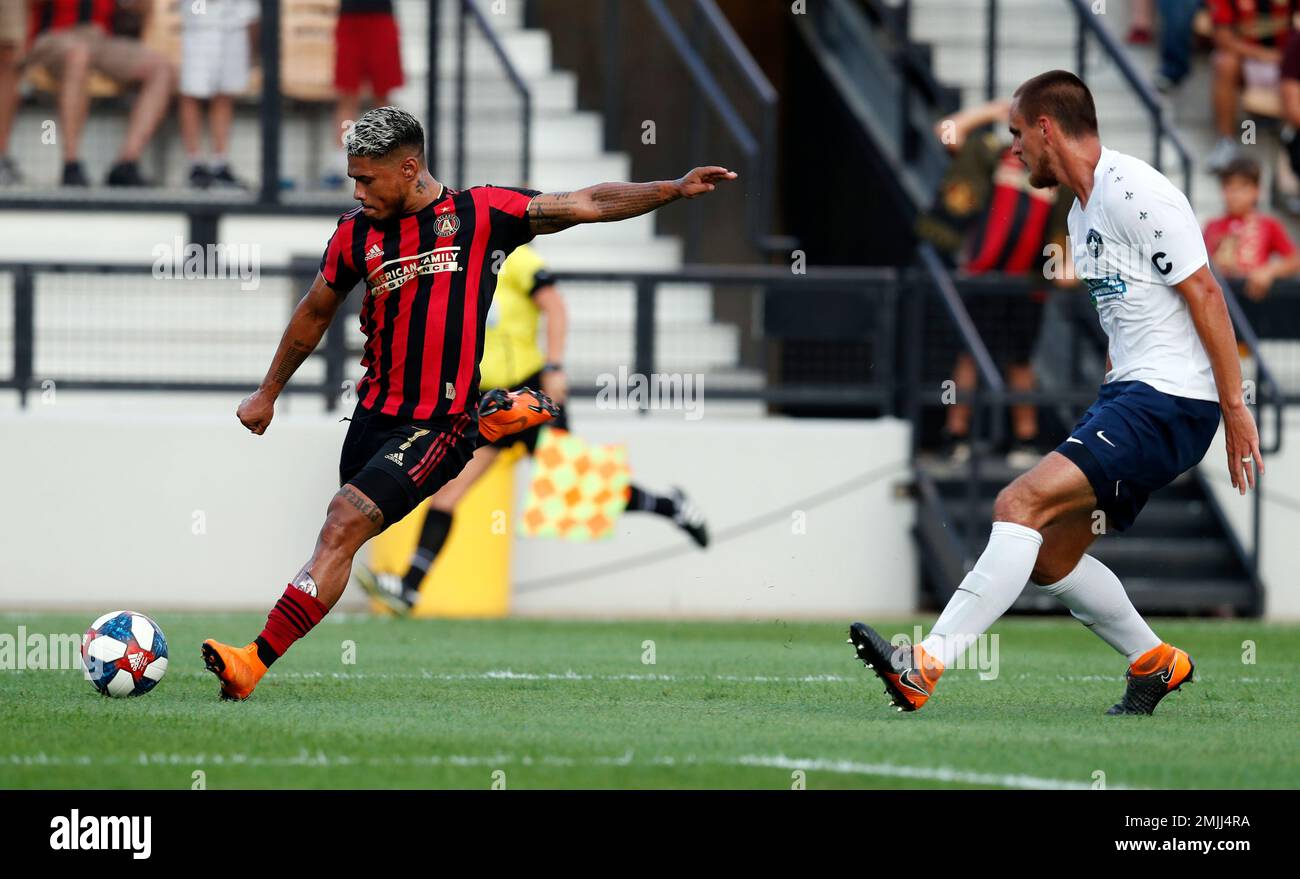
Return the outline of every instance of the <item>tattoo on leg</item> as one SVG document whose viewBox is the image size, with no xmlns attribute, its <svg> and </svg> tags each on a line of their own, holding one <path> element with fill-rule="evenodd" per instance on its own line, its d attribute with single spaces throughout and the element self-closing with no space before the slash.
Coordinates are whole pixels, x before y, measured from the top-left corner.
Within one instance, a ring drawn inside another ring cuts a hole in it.
<svg viewBox="0 0 1300 879">
<path fill-rule="evenodd" d="M 338 494 L 351 504 L 373 523 L 378 525 L 382 520 L 382 513 L 376 505 L 368 500 L 349 485 L 343 485 Z"/>
</svg>

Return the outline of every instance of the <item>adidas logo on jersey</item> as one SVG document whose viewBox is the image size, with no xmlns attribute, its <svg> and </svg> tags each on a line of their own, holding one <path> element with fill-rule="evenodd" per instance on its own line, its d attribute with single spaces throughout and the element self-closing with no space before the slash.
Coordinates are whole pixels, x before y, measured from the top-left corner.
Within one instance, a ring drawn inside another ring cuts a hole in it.
<svg viewBox="0 0 1300 879">
<path fill-rule="evenodd" d="M 367 252 L 365 255 L 365 260 L 368 261 L 382 257 L 383 253 L 383 249 L 379 243 L 375 243 Z"/>
<path fill-rule="evenodd" d="M 404 459 L 402 451 L 396 451 L 398 452 L 391 453 L 385 456 L 387 460 L 391 461 L 398 466 L 404 466 Z"/>
</svg>

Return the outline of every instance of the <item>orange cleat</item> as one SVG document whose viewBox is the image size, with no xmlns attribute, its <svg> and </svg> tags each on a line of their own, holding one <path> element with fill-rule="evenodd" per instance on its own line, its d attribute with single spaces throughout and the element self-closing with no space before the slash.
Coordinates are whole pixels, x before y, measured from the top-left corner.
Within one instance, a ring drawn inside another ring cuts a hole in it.
<svg viewBox="0 0 1300 879">
<path fill-rule="evenodd" d="M 502 438 L 545 423 L 559 416 L 561 410 L 546 395 L 526 387 L 514 391 L 496 389 L 489 391 L 482 396 L 478 406 L 480 435 L 488 444 Z"/>
<path fill-rule="evenodd" d="M 210 639 L 203 642 L 201 649 L 206 668 L 221 680 L 221 699 L 229 701 L 243 701 L 249 697 L 267 669 L 258 656 L 255 642 L 239 649 Z"/>
<path fill-rule="evenodd" d="M 1194 663 L 1186 652 L 1166 643 L 1162 643 L 1137 659 L 1128 669 L 1126 675 L 1127 685 L 1125 693 L 1120 702 L 1111 707 L 1106 713 L 1110 715 L 1151 715 L 1161 700 L 1184 684 L 1193 682 Z"/>
<path fill-rule="evenodd" d="M 920 645 L 896 647 L 869 626 L 859 622 L 851 625 L 849 643 L 853 644 L 858 658 L 879 677 L 886 687 L 885 693 L 899 711 L 917 711 L 927 702 L 944 670 L 943 664 L 923 650 Z"/>
</svg>

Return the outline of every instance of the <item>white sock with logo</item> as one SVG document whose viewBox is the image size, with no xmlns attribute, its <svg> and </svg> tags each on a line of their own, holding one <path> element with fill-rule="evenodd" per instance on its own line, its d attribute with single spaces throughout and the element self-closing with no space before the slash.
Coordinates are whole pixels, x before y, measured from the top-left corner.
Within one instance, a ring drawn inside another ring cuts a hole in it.
<svg viewBox="0 0 1300 879">
<path fill-rule="evenodd" d="M 1041 533 L 1031 528 L 1008 522 L 995 522 L 986 548 L 949 601 L 930 633 L 921 644 L 925 651 L 948 667 L 995 621 L 1008 610 L 1021 593 L 1030 576 L 1043 540 Z"/>
<path fill-rule="evenodd" d="M 1130 664 L 1146 652 L 1162 643 L 1132 604 L 1117 576 L 1101 562 L 1086 553 L 1075 569 L 1057 583 L 1038 586 L 1042 591 L 1056 597 L 1070 610 L 1072 615 L 1119 652 L 1125 655 Z"/>
</svg>

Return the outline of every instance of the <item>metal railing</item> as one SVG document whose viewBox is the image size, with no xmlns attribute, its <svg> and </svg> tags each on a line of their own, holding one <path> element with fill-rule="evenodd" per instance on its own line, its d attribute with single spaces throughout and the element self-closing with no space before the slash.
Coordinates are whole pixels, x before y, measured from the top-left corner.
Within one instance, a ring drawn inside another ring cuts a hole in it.
<svg viewBox="0 0 1300 879">
<path fill-rule="evenodd" d="M 142 190 L 64 189 L 60 187 L 19 192 L 0 188 L 0 210 L 29 211 L 84 211 L 90 209 L 139 213 L 184 213 L 190 220 L 189 240 L 201 244 L 216 243 L 219 220 L 225 215 L 314 216 L 337 215 L 351 204 L 350 192 L 318 192 L 287 195 L 283 189 L 285 152 L 282 131 L 286 118 L 281 36 L 285 4 L 280 0 L 260 0 L 259 52 L 262 72 L 261 89 L 256 104 L 259 132 L 259 184 L 248 193 L 226 191 L 197 192 L 185 187 L 152 187 Z M 527 184 L 532 174 L 533 101 L 529 86 L 509 57 L 502 42 L 476 0 L 446 0 L 456 4 L 457 56 L 453 74 L 455 85 L 455 130 L 457 186 L 464 186 L 465 139 L 469 121 L 465 106 L 469 61 L 465 48 L 472 33 L 482 36 L 502 72 L 520 98 L 519 186 Z M 423 109 L 430 168 L 439 168 L 440 101 L 439 97 L 442 0 L 428 0 L 426 102 Z M 154 140 L 170 135 L 161 130 Z"/>
<path fill-rule="evenodd" d="M 895 316 L 898 308 L 898 274 L 890 268 L 813 268 L 798 276 L 777 266 L 698 266 L 674 271 L 555 271 L 551 277 L 565 285 L 629 285 L 634 291 L 629 314 L 610 314 L 620 326 L 630 326 L 633 347 L 630 360 L 608 364 L 611 370 L 623 365 L 643 377 L 677 371 L 672 354 L 656 351 L 656 331 L 664 315 L 658 304 L 662 288 L 687 285 L 746 290 L 755 304 L 777 293 L 822 294 L 858 301 L 871 323 L 865 334 L 880 359 L 866 381 L 789 381 L 768 373 L 769 351 L 761 345 L 750 357 L 741 356 L 736 368 L 747 371 L 743 381 L 729 383 L 711 375 L 707 395 L 709 399 L 752 401 L 775 405 L 811 405 L 865 407 L 884 413 L 893 412 L 899 395 Z M 42 328 L 37 317 L 62 318 L 56 303 L 39 308 L 38 277 L 77 275 L 92 279 L 136 277 L 140 282 L 131 292 L 148 290 L 154 282 L 151 265 L 36 263 L 0 263 L 0 275 L 12 275 L 13 359 L 9 377 L 0 379 L 0 389 L 16 390 L 24 407 L 27 395 L 51 381 L 60 389 L 130 392 L 201 392 L 246 393 L 259 380 L 264 366 L 259 348 L 251 365 L 241 361 L 240 373 L 252 379 L 179 378 L 156 374 L 100 378 L 89 375 L 90 366 L 69 374 L 39 368 Z M 312 358 L 325 361 L 321 380 L 298 376 L 286 386 L 286 393 L 321 396 L 328 410 L 335 410 L 348 388 L 346 377 L 362 351 L 348 324 L 356 316 L 357 296 L 348 297 Z M 257 331 L 266 342 L 265 363 L 269 365 L 277 338 L 293 307 L 316 275 L 317 260 L 304 259 L 288 266 L 260 267 L 261 277 L 292 279 L 282 298 L 283 309 Z M 759 307 L 746 309 L 755 318 L 739 332 L 764 344 L 777 338 L 765 331 Z M 596 396 L 599 386 L 574 381 L 570 391 L 574 397 Z M 207 321 L 200 332 L 221 336 L 221 324 Z M 111 342 L 115 328 L 87 331 Z M 141 321 L 156 318 L 137 304 Z M 230 365 L 223 361 L 212 366 L 213 374 Z M 115 295 L 108 290 L 94 294 L 97 298 Z M 230 296 L 259 296 L 232 290 Z M 148 342 L 136 340 L 130 343 L 140 349 Z"/>
<path fill-rule="evenodd" d="M 779 95 L 713 0 L 691 0 L 693 16 L 689 35 L 662 0 L 642 0 L 648 14 L 696 88 L 689 112 L 690 140 L 694 156 L 704 154 L 705 104 L 744 157 L 743 173 L 753 181 L 755 195 L 745 202 L 746 236 L 760 254 L 788 253 L 798 246 L 796 239 L 773 232 Z M 619 138 L 616 126 L 622 115 L 621 99 L 622 75 L 617 56 L 622 16 L 619 0 L 607 0 L 604 9 L 602 62 L 606 149 L 618 149 Z M 712 72 L 701 50 L 706 39 L 720 49 L 760 109 L 757 126 L 751 127 Z M 701 226 L 702 207 L 698 202 L 691 206 L 691 223 L 697 232 Z M 695 261 L 699 234 L 687 236 L 688 261 Z"/>
<path fill-rule="evenodd" d="M 1078 76 L 1087 81 L 1087 53 L 1089 36 L 1095 40 L 1118 69 L 1151 118 L 1153 138 L 1153 167 L 1163 171 L 1163 144 L 1166 138 L 1178 154 L 1183 177 L 1183 190 L 1190 200 L 1192 180 L 1192 162 L 1190 150 L 1169 119 L 1164 107 L 1151 85 L 1139 70 L 1117 37 L 1097 20 L 1087 0 L 1065 0 L 1076 15 L 1075 65 Z M 990 101 L 999 96 L 997 82 L 999 0 L 987 0 L 986 15 L 986 96 Z"/>
<path fill-rule="evenodd" d="M 457 152 L 455 165 L 457 185 L 464 188 L 470 184 L 465 175 L 467 117 L 466 112 L 468 27 L 471 22 L 489 44 L 498 63 L 520 97 L 522 133 L 519 186 L 529 186 L 532 181 L 531 173 L 532 123 L 533 115 L 531 91 L 505 51 L 499 39 L 475 0 L 458 0 L 457 31 L 456 100 L 456 136 Z M 436 21 L 437 0 L 430 0 L 432 21 Z M 434 69 L 437 56 L 436 50 L 430 65 Z M 432 108 L 429 117 L 434 118 Z"/>
</svg>

